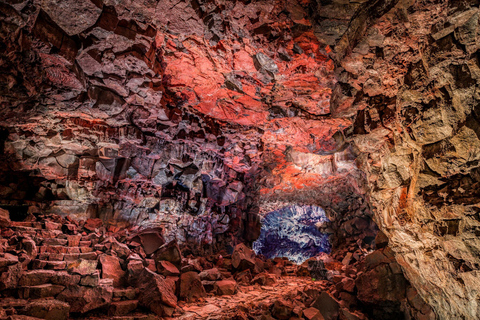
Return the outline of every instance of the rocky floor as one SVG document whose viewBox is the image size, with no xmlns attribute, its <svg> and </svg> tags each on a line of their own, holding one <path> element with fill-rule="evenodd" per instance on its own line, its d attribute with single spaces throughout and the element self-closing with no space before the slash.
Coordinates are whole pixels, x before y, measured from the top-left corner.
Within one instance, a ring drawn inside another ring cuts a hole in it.
<svg viewBox="0 0 480 320">
<path fill-rule="evenodd" d="M 284 258 L 265 259 L 240 242 L 231 253 L 223 252 L 200 257 L 191 255 L 188 247 L 182 248 L 174 241 L 165 243 L 159 231 L 154 229 L 120 228 L 105 225 L 98 219 L 79 221 L 54 215 L 29 215 L 25 221 L 10 221 L 7 211 L 0 209 L 0 319 L 124 319 L 327 319 L 404 319 L 435 319 L 434 313 L 407 282 L 380 232 L 376 239 L 376 251 L 349 247 L 335 251 L 332 255 L 322 254 L 308 260 L 301 265 L 296 265 Z"/>
</svg>

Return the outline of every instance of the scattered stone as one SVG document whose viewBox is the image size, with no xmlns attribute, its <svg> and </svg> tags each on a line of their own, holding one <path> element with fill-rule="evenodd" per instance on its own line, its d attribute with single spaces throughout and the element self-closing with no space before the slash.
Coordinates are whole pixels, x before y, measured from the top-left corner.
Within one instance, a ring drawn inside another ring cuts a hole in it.
<svg viewBox="0 0 480 320">
<path fill-rule="evenodd" d="M 101 255 L 99 258 L 102 270 L 102 276 L 101 274 L 102 279 L 113 279 L 114 287 L 120 287 L 124 284 L 126 273 L 122 268 L 118 257 L 107 255 Z"/>
<path fill-rule="evenodd" d="M 67 303 L 56 300 L 44 299 L 40 299 L 38 300 L 34 300 L 28 303 L 22 313 L 28 316 L 48 320 L 64 320 L 69 319 L 70 306 Z"/>
<path fill-rule="evenodd" d="M 170 262 L 176 266 L 177 268 L 181 268 L 182 258 L 181 252 L 179 247 L 176 241 L 172 241 L 168 243 L 163 245 L 157 249 L 157 250 L 154 254 L 154 258 L 156 262 L 159 261 L 166 261 Z"/>
<path fill-rule="evenodd" d="M 79 260 L 69 263 L 67 267 L 67 270 L 72 273 L 79 274 L 83 276 L 90 275 L 96 272 L 98 262 L 95 260 L 91 260 L 79 259 Z"/>
<path fill-rule="evenodd" d="M 177 298 L 175 295 L 175 283 L 166 279 L 162 276 L 155 273 L 144 267 L 137 280 L 137 286 L 139 290 L 139 298 L 138 296 L 139 305 L 148 308 L 159 316 L 169 316 L 172 308 L 176 308 L 177 304 Z"/>
<path fill-rule="evenodd" d="M 252 249 L 247 248 L 245 244 L 241 243 L 236 246 L 233 252 L 232 257 L 232 266 L 240 271 L 248 269 L 252 270 L 255 266 L 256 261 L 255 260 L 255 254 Z"/>
<path fill-rule="evenodd" d="M 180 272 L 175 265 L 168 261 L 166 261 L 160 260 L 162 261 L 157 261 L 156 266 L 156 271 L 160 274 L 164 275 L 165 276 L 176 276 L 180 275 Z"/>
<path fill-rule="evenodd" d="M 206 296 L 206 292 L 199 277 L 198 272 L 190 271 L 185 273 L 181 274 L 180 279 L 180 283 L 179 298 L 185 301 L 190 302 L 198 301 Z"/>
<path fill-rule="evenodd" d="M 216 295 L 232 295 L 236 293 L 237 291 L 237 285 L 236 281 L 232 280 L 221 280 L 215 282 L 213 291 L 214 291 Z"/>
</svg>

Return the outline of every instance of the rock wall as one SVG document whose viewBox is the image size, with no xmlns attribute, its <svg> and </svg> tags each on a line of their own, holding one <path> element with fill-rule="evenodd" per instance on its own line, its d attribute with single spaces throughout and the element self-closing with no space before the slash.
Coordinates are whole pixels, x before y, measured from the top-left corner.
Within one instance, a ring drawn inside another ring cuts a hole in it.
<svg viewBox="0 0 480 320">
<path fill-rule="evenodd" d="M 364 35 L 357 44 L 345 51 L 345 57 L 338 61 L 338 82 L 333 93 L 331 109 L 336 116 L 354 116 L 355 120 L 347 135 L 358 151 L 359 166 L 366 172 L 370 190 L 369 197 L 378 226 L 388 237 L 396 258 L 408 278 L 441 319 L 477 319 L 480 312 L 477 287 L 479 282 L 478 201 L 479 125 L 478 118 L 480 66 L 479 53 L 478 1 L 400 1 L 393 9 L 364 31 Z M 351 26 L 357 25 L 353 18 Z"/>
<path fill-rule="evenodd" d="M 146 2 L 5 0 L 0 2 L 0 106 L 0 202 L 14 217 L 43 211 L 81 219 L 95 216 L 118 226 L 162 227 L 164 239 L 205 244 L 199 248 L 233 247 L 239 241 L 251 242 L 259 236 L 261 215 L 293 203 L 324 206 L 331 222 L 334 246 L 350 245 L 353 238 L 363 240 L 376 230 L 368 218 L 372 211 L 376 223 L 389 239 L 389 245 L 410 282 L 441 319 L 476 319 L 478 312 L 479 257 L 478 230 L 480 225 L 478 199 L 480 140 L 479 81 L 480 75 L 478 1 L 390 0 L 340 1 L 319 0 L 235 1 L 207 0 Z M 369 232 L 351 227 L 364 218 Z"/>
<path fill-rule="evenodd" d="M 2 93 L 0 113 L 2 150 L 0 196 L 2 204 L 11 211 L 48 212 L 82 219 L 97 217 L 118 225 L 163 226 L 166 239 L 178 238 L 182 242 L 194 241 L 210 245 L 235 242 L 232 238 L 252 241 L 257 238 L 260 227 L 258 213 L 277 209 L 282 201 L 345 207 L 341 202 L 350 194 L 362 193 L 362 175 L 356 167 L 352 150 L 345 144 L 342 131 L 352 124 L 351 119 L 331 118 L 330 113 L 330 96 L 335 82 L 334 63 L 328 56 L 331 51 L 328 43 L 315 37 L 315 25 L 308 19 L 311 4 L 306 1 L 231 1 L 166 1 L 145 3 L 100 1 L 27 1 L 2 1 Z"/>
</svg>

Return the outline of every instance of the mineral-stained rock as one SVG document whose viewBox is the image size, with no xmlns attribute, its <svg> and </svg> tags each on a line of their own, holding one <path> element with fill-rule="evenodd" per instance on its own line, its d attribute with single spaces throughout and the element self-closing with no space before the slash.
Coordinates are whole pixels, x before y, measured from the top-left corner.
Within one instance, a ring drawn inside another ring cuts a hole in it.
<svg viewBox="0 0 480 320">
<path fill-rule="evenodd" d="M 91 260 L 79 259 L 79 260 L 72 262 L 67 265 L 67 270 L 72 273 L 79 274 L 83 276 L 90 275 L 94 273 L 96 271 L 98 262 L 95 260 Z"/>
<path fill-rule="evenodd" d="M 10 223 L 10 214 L 7 210 L 3 209 L 0 208 L 0 227 L 7 227 Z"/>
<path fill-rule="evenodd" d="M 80 275 L 69 274 L 69 273 L 65 271 L 45 270 L 34 270 L 30 271 L 27 271 L 22 274 L 18 284 L 21 286 L 31 286 L 44 284 L 49 283 L 61 285 L 66 286 L 73 286 L 79 283 L 80 279 Z"/>
<path fill-rule="evenodd" d="M 68 0 L 55 1 L 49 0 L 44 0 L 42 3 L 42 9 L 45 10 L 52 20 L 57 24 L 70 36 L 80 33 L 93 25 L 99 17 L 102 11 L 97 5 L 90 1 L 79 2 Z"/>
<path fill-rule="evenodd" d="M 16 288 L 19 284 L 19 280 L 21 279 L 22 273 L 22 265 L 19 263 L 15 263 L 17 264 L 12 264 L 5 267 L 1 268 L 2 271 L 0 277 L 0 290 L 11 289 Z"/>
<path fill-rule="evenodd" d="M 180 279 L 180 283 L 179 298 L 188 302 L 196 301 L 206 296 L 206 292 L 199 277 L 198 273 L 192 271 L 181 274 Z"/>
<path fill-rule="evenodd" d="M 149 230 L 145 230 L 132 237 L 132 240 L 142 244 L 146 254 L 150 254 L 156 251 L 159 247 L 165 243 L 165 242 L 160 233 L 154 230 L 150 231 Z"/>
<path fill-rule="evenodd" d="M 19 291 L 19 296 L 22 298 L 27 298 L 36 299 L 41 298 L 54 297 L 61 292 L 65 288 L 64 286 L 48 284 L 43 284 L 43 285 L 24 287 L 20 290 Z"/>
<path fill-rule="evenodd" d="M 164 275 L 165 276 L 177 276 L 181 273 L 180 272 L 171 262 L 161 260 L 163 261 L 158 261 L 156 264 L 156 271 L 160 274 Z"/>
<path fill-rule="evenodd" d="M 128 283 L 131 285 L 135 285 L 138 279 L 138 278 L 142 272 L 144 267 L 143 262 L 140 260 L 130 260 L 128 263 L 127 267 L 127 271 Z"/>
<path fill-rule="evenodd" d="M 111 250 L 115 252 L 118 257 L 122 259 L 126 259 L 130 254 L 131 252 L 127 245 L 120 243 L 114 239 L 113 240 L 111 244 Z"/>
<path fill-rule="evenodd" d="M 137 300 L 129 300 L 125 301 L 119 301 L 113 302 L 111 303 L 109 308 L 108 313 L 110 316 L 123 316 L 133 311 L 137 308 L 138 302 Z"/>
<path fill-rule="evenodd" d="M 290 319 L 291 316 L 293 311 L 293 307 L 291 303 L 286 301 L 282 299 L 279 299 L 274 302 L 271 313 L 277 319 L 285 320 Z"/>
<path fill-rule="evenodd" d="M 377 0 L 339 1 L 140 1 L 54 0 L 30 1 L 10 0 L 0 4 L 0 205 L 11 211 L 0 210 L 0 253 L 20 251 L 18 263 L 0 259 L 0 288 L 14 288 L 23 268 L 44 267 L 51 271 L 80 258 L 79 254 L 117 253 L 134 281 L 143 267 L 143 260 L 172 239 L 189 246 L 193 254 L 203 254 L 218 249 L 228 252 L 239 242 L 252 243 L 259 235 L 262 215 L 297 202 L 330 208 L 332 219 L 325 228 L 335 249 L 352 240 L 352 253 L 339 252 L 343 266 L 331 261 L 311 274 L 315 279 L 334 279 L 347 301 L 352 282 L 344 283 L 336 273 L 344 270 L 347 277 L 354 279 L 352 268 L 372 246 L 375 231 L 368 217 L 372 215 L 386 238 L 377 237 L 377 249 L 392 248 L 388 263 L 380 253 L 369 257 L 362 276 L 355 280 L 361 300 L 375 305 L 384 295 L 392 304 L 408 287 L 401 272 L 442 319 L 478 319 L 479 284 L 479 167 L 480 156 L 479 63 L 479 1 Z M 129 224 L 135 229 L 117 239 L 148 233 L 152 235 L 128 240 L 129 249 L 136 252 L 142 261 L 129 260 L 126 249 L 97 244 L 108 228 L 120 230 Z M 21 281 L 26 287 L 59 282 L 68 287 L 78 284 L 80 275 L 58 276 L 24 269 Z M 42 234 L 35 235 L 38 224 L 16 224 L 27 211 L 36 217 L 56 212 L 70 219 L 46 221 Z M 259 271 L 248 257 L 239 257 L 238 251 L 218 265 L 229 269 Z M 198 270 L 211 266 L 183 265 L 179 251 L 159 254 L 155 261 L 170 261 L 180 270 Z M 288 272 L 288 268 L 268 266 L 272 273 Z M 79 241 L 93 241 L 95 245 L 87 249 Z M 380 276 L 399 285 L 373 280 Z M 36 258 L 32 243 L 33 239 L 41 257 Z M 414 298 L 408 304 L 419 306 Z"/>
<path fill-rule="evenodd" d="M 254 284 L 258 283 L 258 284 L 266 286 L 271 286 L 275 284 L 276 280 L 274 275 L 267 273 L 263 273 L 256 275 L 251 282 Z"/>
<path fill-rule="evenodd" d="M 206 280 L 213 281 L 218 280 L 222 278 L 222 274 L 220 272 L 217 268 L 211 268 L 213 269 L 202 270 L 204 271 L 200 272 L 199 276 L 201 280 Z"/>
<path fill-rule="evenodd" d="M 101 274 L 102 279 L 113 279 L 114 287 L 118 287 L 122 286 L 125 281 L 125 277 L 126 273 L 121 267 L 119 258 L 105 254 L 100 256 L 99 259 L 101 265 L 102 271 L 102 276 Z"/>
<path fill-rule="evenodd" d="M 137 281 L 137 286 L 139 289 L 139 305 L 148 308 L 160 316 L 168 315 L 170 308 L 176 308 L 177 304 L 177 298 L 175 295 L 175 283 L 166 279 L 164 277 L 144 268 L 140 274 Z"/>
<path fill-rule="evenodd" d="M 248 269 L 235 274 L 235 280 L 239 283 L 246 285 L 250 284 L 253 278 L 250 270 Z"/>
<path fill-rule="evenodd" d="M 3 256 L 0 257 L 0 268 L 3 268 L 10 265 L 18 263 L 18 256 L 10 254 L 11 253 L 4 253 Z"/>
<path fill-rule="evenodd" d="M 303 310 L 303 315 L 306 319 L 311 320 L 322 320 L 324 319 L 322 315 L 319 310 L 313 307 L 308 308 Z"/>
</svg>

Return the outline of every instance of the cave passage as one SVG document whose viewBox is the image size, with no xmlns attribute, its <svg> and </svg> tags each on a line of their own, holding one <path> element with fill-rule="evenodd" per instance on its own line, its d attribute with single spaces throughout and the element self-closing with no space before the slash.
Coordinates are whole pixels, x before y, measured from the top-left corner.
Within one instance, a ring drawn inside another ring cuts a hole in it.
<svg viewBox="0 0 480 320">
<path fill-rule="evenodd" d="M 328 221 L 324 211 L 321 207 L 315 206 L 306 206 L 292 205 L 269 213 L 264 217 L 261 229 L 260 237 L 254 242 L 253 249 L 257 254 L 261 254 L 268 258 L 285 257 L 291 261 L 300 264 L 306 260 L 322 252 L 330 253 L 331 247 L 327 234 L 322 233 L 318 229 L 318 224 Z"/>
</svg>

